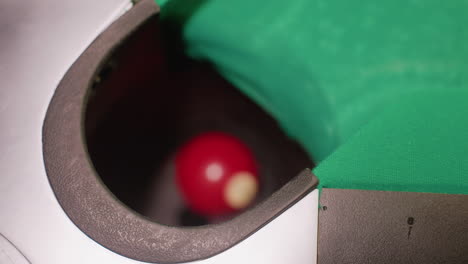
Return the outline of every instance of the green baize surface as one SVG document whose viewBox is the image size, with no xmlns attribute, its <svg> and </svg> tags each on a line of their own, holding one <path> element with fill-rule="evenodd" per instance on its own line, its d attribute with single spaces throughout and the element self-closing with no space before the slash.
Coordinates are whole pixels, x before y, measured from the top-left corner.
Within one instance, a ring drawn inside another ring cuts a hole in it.
<svg viewBox="0 0 468 264">
<path fill-rule="evenodd" d="M 406 0 L 384 1 L 295 0 L 291 1 L 225 0 L 187 0 L 156 1 L 162 5 L 161 18 L 166 21 L 179 21 L 183 26 L 183 39 L 187 45 L 187 53 L 194 58 L 211 61 L 221 74 L 248 96 L 274 116 L 289 136 L 300 142 L 318 164 L 314 171 L 320 180 L 321 187 L 358 189 L 468 194 L 468 1 Z"/>
</svg>

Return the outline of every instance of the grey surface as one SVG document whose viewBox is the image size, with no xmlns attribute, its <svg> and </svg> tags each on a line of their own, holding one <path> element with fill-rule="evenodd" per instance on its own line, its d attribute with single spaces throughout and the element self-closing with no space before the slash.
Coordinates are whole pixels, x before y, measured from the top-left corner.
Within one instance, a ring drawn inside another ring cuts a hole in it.
<svg viewBox="0 0 468 264">
<path fill-rule="evenodd" d="M 4 236 L 0 233 L 0 263 L 3 264 L 30 264 L 29 260 L 20 252 L 18 248 L 14 245 Z"/>
<path fill-rule="evenodd" d="M 323 188 L 320 201 L 322 208 L 319 212 L 319 223 L 318 264 L 341 263 L 468 263 L 468 195 L 454 195 L 398 192 L 328 189 Z"/>
<path fill-rule="evenodd" d="M 97 35 L 131 6 L 130 0 L 87 0 L 73 1 L 39 0 L 22 1 L 12 0 L 0 0 L 0 7 L 0 232 L 7 237 L 33 264 L 57 264 L 110 263 L 126 264 L 135 262 L 105 249 L 82 233 L 67 217 L 56 200 L 47 178 L 42 155 L 42 128 L 46 111 L 53 93 L 66 71 Z"/>
</svg>

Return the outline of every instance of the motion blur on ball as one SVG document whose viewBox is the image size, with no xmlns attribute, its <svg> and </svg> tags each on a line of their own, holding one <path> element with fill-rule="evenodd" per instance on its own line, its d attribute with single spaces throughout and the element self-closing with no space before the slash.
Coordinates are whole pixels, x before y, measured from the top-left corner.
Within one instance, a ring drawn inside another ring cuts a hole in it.
<svg viewBox="0 0 468 264">
<path fill-rule="evenodd" d="M 247 146 L 234 136 L 225 133 L 217 132 L 209 132 L 200 135 L 192 139 L 180 148 L 176 156 L 176 179 L 177 185 L 185 201 L 191 210 L 199 214 L 210 217 L 217 217 L 233 213 L 248 207 L 254 200 L 258 191 L 259 185 L 259 181 L 257 164 L 253 155 Z"/>
</svg>

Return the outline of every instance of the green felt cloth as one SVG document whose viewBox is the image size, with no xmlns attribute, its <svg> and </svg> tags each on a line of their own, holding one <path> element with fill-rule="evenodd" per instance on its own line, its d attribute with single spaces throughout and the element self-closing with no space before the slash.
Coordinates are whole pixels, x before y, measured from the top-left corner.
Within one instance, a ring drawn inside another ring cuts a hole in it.
<svg viewBox="0 0 468 264">
<path fill-rule="evenodd" d="M 320 162 L 315 171 L 324 187 L 431 192 L 468 193 L 468 91 L 468 1 L 456 0 L 442 2 L 437 0 L 354 1 L 324 0 L 263 1 L 251 0 L 163 0 L 162 19 L 182 26 L 188 54 L 194 57 L 211 61 L 224 76 L 276 118 L 287 133 L 302 144 L 316 161 Z"/>
<path fill-rule="evenodd" d="M 314 172 L 318 175 L 322 187 L 400 191 L 433 192 L 468 194 L 468 122 L 467 109 L 468 91 L 447 91 L 442 88 L 435 91 L 420 93 L 415 93 L 399 100 L 380 115 L 362 128 L 348 141 L 316 168 Z"/>
</svg>

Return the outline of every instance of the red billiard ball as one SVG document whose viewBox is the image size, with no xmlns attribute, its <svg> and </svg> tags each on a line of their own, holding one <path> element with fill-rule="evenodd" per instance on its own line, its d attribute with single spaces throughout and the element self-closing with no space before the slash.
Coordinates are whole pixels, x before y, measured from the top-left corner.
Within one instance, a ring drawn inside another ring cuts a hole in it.
<svg viewBox="0 0 468 264">
<path fill-rule="evenodd" d="M 209 132 L 197 136 L 181 147 L 176 155 L 175 164 L 176 179 L 177 185 L 183 197 L 187 204 L 193 211 L 206 216 L 220 216 L 238 211 L 247 207 L 254 199 L 258 191 L 259 181 L 256 161 L 253 155 L 247 146 L 234 136 L 220 132 Z"/>
</svg>

